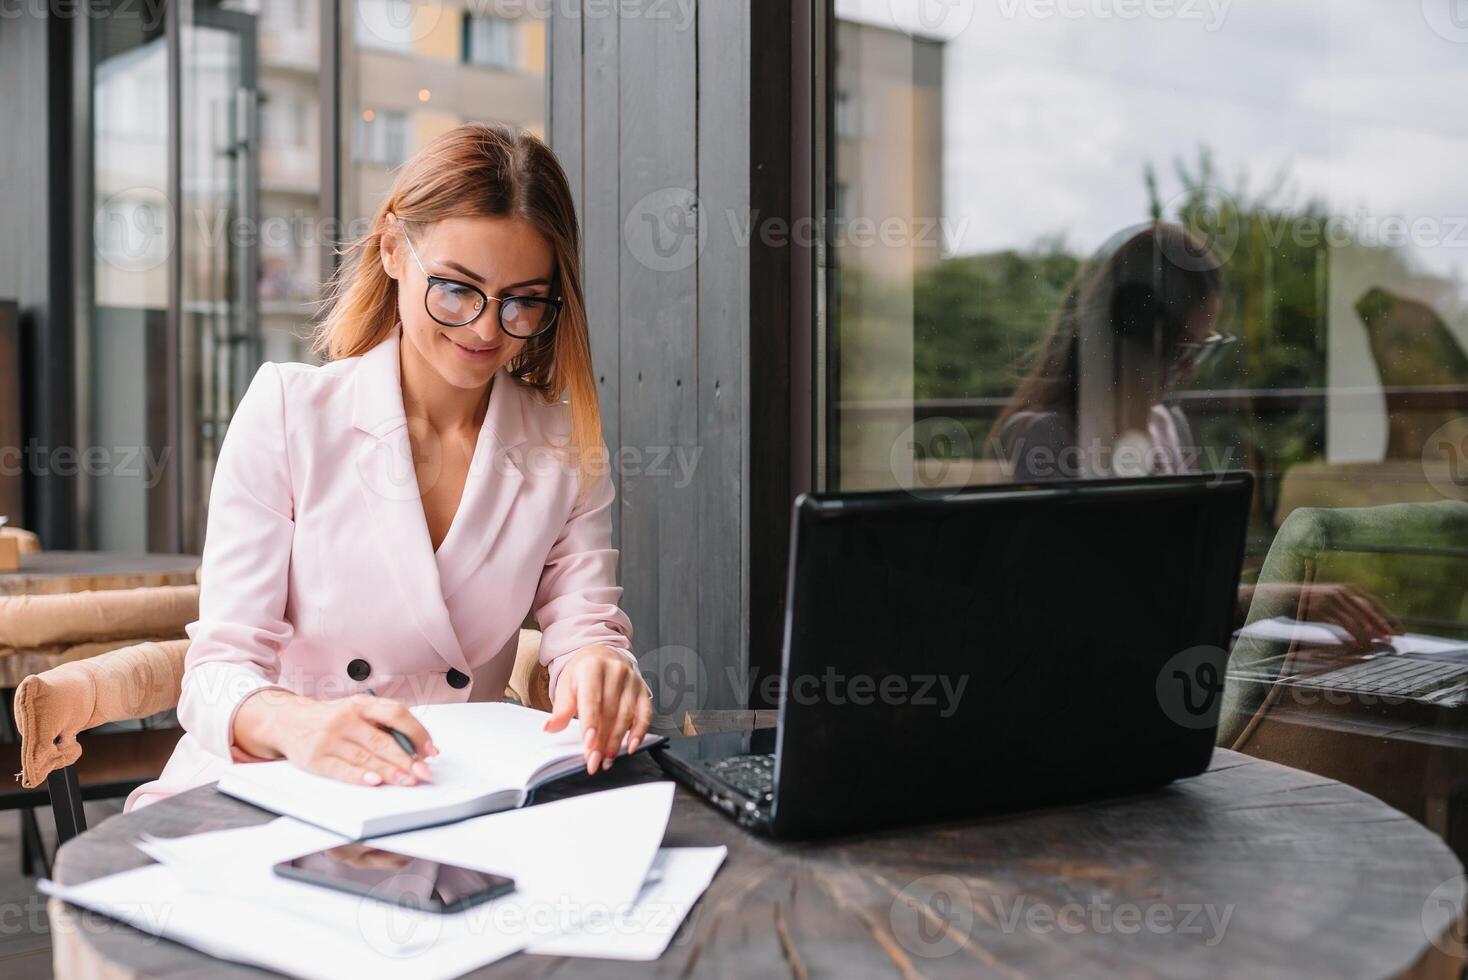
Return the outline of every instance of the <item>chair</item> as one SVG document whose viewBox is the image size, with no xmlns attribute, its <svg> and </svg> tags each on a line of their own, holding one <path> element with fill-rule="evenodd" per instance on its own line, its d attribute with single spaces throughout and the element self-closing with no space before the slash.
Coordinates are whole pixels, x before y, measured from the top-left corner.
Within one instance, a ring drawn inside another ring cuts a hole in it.
<svg viewBox="0 0 1468 980">
<path fill-rule="evenodd" d="M 165 712 L 177 704 L 188 640 L 136 644 L 83 660 L 66 663 L 25 679 L 16 691 L 14 711 L 21 742 L 0 747 L 23 789 L 0 794 L 0 808 L 32 807 L 51 802 L 60 844 L 86 829 L 83 801 L 121 797 L 159 774 L 183 732 L 177 726 L 121 732 L 94 732 L 97 727 Z"/>
<path fill-rule="evenodd" d="M 1410 727 L 1429 733 L 1443 727 L 1444 712 L 1468 711 L 1413 703 L 1377 703 L 1350 697 L 1298 697 L 1299 688 L 1280 683 L 1278 678 L 1294 674 L 1300 652 L 1290 643 L 1242 638 L 1234 644 L 1220 722 L 1219 744 L 1251 755 L 1323 775 L 1358 787 L 1450 836 L 1454 814 L 1464 801 L 1465 748 L 1402 735 Z M 1468 502 L 1440 500 L 1357 508 L 1296 508 L 1284 520 L 1261 569 L 1260 584 L 1348 582 L 1373 592 L 1407 622 L 1428 624 L 1426 631 L 1462 632 L 1468 616 Z M 1250 623 L 1277 616 L 1303 619 L 1300 608 L 1257 593 L 1246 620 Z M 1468 841 L 1449 840 L 1450 845 L 1468 849 Z"/>
</svg>

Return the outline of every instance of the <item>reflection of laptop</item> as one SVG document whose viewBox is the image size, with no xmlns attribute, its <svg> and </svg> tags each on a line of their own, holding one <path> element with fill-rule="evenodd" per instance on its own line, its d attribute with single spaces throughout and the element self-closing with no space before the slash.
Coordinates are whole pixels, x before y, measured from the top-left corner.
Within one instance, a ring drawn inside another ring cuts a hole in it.
<svg viewBox="0 0 1468 980">
<path fill-rule="evenodd" d="M 980 488 L 943 496 L 893 492 L 801 497 L 795 502 L 778 727 L 750 733 L 680 737 L 653 751 L 662 766 L 747 827 L 780 837 L 815 836 L 1137 791 L 1204 770 L 1212 754 L 1252 489 L 1248 473 Z"/>
</svg>

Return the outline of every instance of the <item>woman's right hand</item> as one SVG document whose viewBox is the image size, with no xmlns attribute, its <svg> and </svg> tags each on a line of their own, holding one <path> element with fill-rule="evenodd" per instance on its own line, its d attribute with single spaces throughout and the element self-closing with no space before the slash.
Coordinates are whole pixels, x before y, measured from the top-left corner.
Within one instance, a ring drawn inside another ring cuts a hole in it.
<svg viewBox="0 0 1468 980">
<path fill-rule="evenodd" d="M 342 781 L 370 785 L 412 785 L 433 778 L 426 759 L 438 753 L 425 729 L 402 702 L 361 694 L 324 702 L 277 689 L 266 689 L 249 696 L 236 711 L 233 730 L 234 745 L 241 751 L 257 758 L 286 758 L 301 769 Z M 385 729 L 394 728 L 410 739 L 419 757 L 415 762 Z"/>
</svg>

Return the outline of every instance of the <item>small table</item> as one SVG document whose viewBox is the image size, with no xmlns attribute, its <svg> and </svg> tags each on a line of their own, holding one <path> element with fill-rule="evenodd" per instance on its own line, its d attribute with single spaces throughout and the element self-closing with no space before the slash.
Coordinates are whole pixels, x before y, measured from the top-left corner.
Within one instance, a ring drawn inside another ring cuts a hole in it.
<svg viewBox="0 0 1468 980">
<path fill-rule="evenodd" d="M 0 596 L 58 594 L 94 590 L 130 589 L 139 587 L 195 584 L 201 558 L 197 555 L 158 553 L 128 553 L 69 551 L 51 551 L 21 555 L 19 571 L 0 573 Z"/>
<path fill-rule="evenodd" d="M 1341 783 L 1220 749 L 1207 773 L 1148 794 L 1097 803 L 818 842 L 774 843 L 747 834 L 680 786 L 664 841 L 668 846 L 727 844 L 729 858 L 660 961 L 648 965 L 517 955 L 475 973 L 484 977 L 618 977 L 644 972 L 661 976 L 1078 976 L 1257 977 L 1261 975 L 1457 977 L 1460 968 L 1443 908 L 1462 911 L 1464 900 L 1463 866 L 1433 833 L 1380 802 Z M 59 976 L 245 977 L 262 975 L 52 900 L 49 907 Z M 203 787 L 105 822 L 63 846 L 56 862 L 56 879 L 69 884 L 149 863 L 129 842 L 144 832 L 167 836 L 262 823 L 272 815 Z M 580 776 L 556 785 L 553 797 L 661 777 L 652 760 L 640 756 L 590 780 Z"/>
</svg>

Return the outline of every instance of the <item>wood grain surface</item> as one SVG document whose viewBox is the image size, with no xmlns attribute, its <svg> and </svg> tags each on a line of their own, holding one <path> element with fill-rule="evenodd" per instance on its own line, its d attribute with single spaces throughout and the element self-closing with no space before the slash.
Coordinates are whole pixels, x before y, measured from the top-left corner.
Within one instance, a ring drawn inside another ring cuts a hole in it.
<svg viewBox="0 0 1468 980">
<path fill-rule="evenodd" d="M 184 554 L 87 552 L 77 551 L 50 551 L 21 556 L 21 568 L 14 572 L 0 573 L 0 595 L 49 595 L 85 591 L 123 589 L 170 585 L 190 585 L 196 583 L 200 556 Z"/>
<path fill-rule="evenodd" d="M 1457 976 L 1461 970 L 1442 910 L 1463 909 L 1463 867 L 1434 834 L 1371 797 L 1333 781 L 1220 749 L 1208 773 L 1141 796 L 825 842 L 776 843 L 749 836 L 680 787 L 666 835 L 667 846 L 727 844 L 729 859 L 662 958 L 649 965 L 517 955 L 474 974 L 486 977 L 750 976 L 1051 977 L 1061 976 L 1314 977 Z M 61 849 L 56 878 L 76 882 L 149 862 L 128 842 L 143 831 L 165 836 L 264 822 L 270 815 L 204 787 L 104 823 Z M 260 975 L 52 901 L 59 977 L 75 967 L 84 974 L 181 978 Z M 660 777 L 654 763 L 640 756 L 602 776 L 565 781 L 548 798 Z"/>
</svg>

